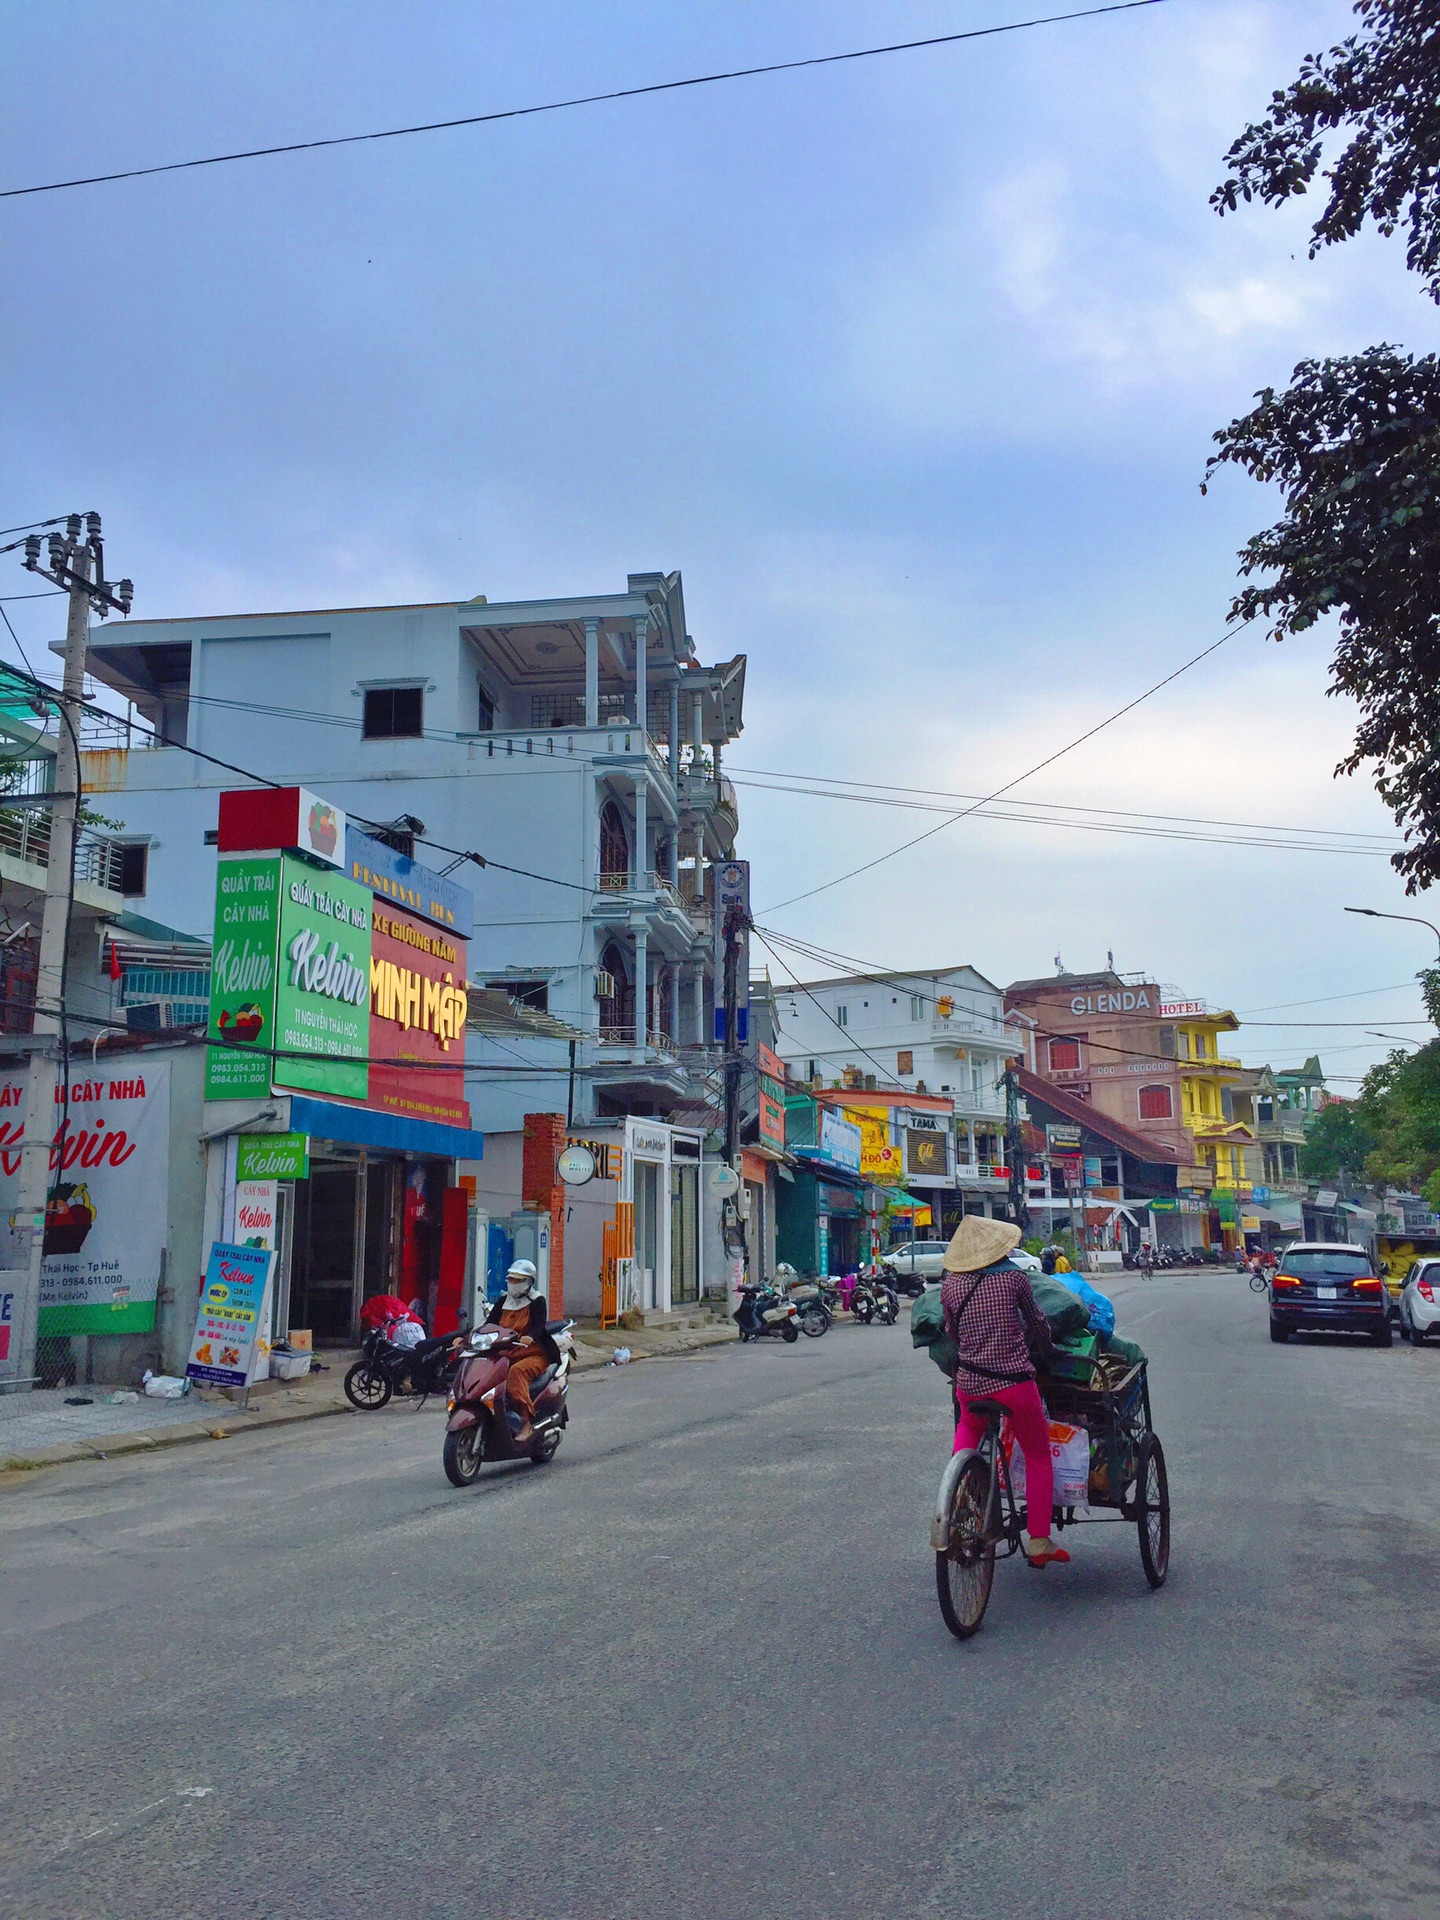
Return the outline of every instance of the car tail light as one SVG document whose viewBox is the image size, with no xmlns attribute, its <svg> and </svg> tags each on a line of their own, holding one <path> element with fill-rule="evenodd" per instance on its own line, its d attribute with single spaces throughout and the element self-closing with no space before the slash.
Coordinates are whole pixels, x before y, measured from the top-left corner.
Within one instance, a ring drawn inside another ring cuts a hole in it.
<svg viewBox="0 0 1440 1920">
<path fill-rule="evenodd" d="M 1363 1276 L 1352 1281 L 1352 1291 L 1379 1292 L 1382 1283 L 1379 1278 L 1374 1276 Z"/>
<path fill-rule="evenodd" d="M 1434 1294 L 1432 1284 L 1428 1279 L 1421 1279 L 1417 1284 L 1417 1292 L 1428 1302 L 1434 1304 Z"/>
<path fill-rule="evenodd" d="M 1302 1283 L 1298 1277 L 1284 1273 L 1278 1272 L 1272 1277 L 1272 1286 L 1278 1290 L 1298 1288 Z"/>
</svg>

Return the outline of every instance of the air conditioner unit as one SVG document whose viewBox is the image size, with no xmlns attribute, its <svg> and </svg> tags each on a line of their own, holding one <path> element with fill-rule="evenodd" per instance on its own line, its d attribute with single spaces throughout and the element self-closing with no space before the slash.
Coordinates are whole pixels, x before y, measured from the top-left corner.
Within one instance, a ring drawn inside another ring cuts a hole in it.
<svg viewBox="0 0 1440 1920">
<path fill-rule="evenodd" d="M 595 977 L 595 999 L 600 1000 L 613 1000 L 616 996 L 616 980 L 614 974 L 604 969 L 597 969 Z"/>
</svg>

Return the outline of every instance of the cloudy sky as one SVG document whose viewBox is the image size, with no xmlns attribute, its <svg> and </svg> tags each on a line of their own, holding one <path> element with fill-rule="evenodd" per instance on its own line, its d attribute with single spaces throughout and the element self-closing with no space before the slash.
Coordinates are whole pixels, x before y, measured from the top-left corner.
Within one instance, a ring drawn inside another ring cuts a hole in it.
<svg viewBox="0 0 1440 1920">
<path fill-rule="evenodd" d="M 628 571 L 680 568 L 701 655 L 749 654 L 747 723 L 733 772 L 984 795 L 1059 750 L 1221 635 L 1238 545 L 1274 505 L 1238 476 L 1199 494 L 1210 434 L 1301 357 L 1388 339 L 1428 351 L 1440 328 L 1392 245 L 1370 239 L 1308 262 L 1304 218 L 1256 211 L 1220 222 L 1206 206 L 1229 141 L 1309 52 L 1348 31 L 1349 9 L 1330 0 L 1167 0 L 1162 6 L 954 46 L 392 142 L 1 203 L 4 435 L 0 525 L 94 504 L 145 615 L 616 590 Z M 744 787 L 742 828 L 762 923 L 887 967 L 971 961 L 995 980 L 1115 962 L 1218 1004 L 1322 1026 L 1249 1026 L 1244 1055 L 1281 1064 L 1317 1049 L 1335 1076 L 1359 1073 L 1421 1009 L 1406 982 L 1431 953 L 1426 931 L 1346 917 L 1346 903 L 1416 912 L 1383 859 L 966 819 L 860 877 L 781 907 L 935 824 L 943 815 Z M 8 8 L 0 184 L 17 185 L 239 147 L 427 120 L 1024 18 L 1000 0 L 734 0 L 392 4 L 50 4 Z M 1327 635 L 1279 649 L 1248 632 L 1015 792 L 1031 802 L 1386 836 L 1392 827 L 1364 780 L 1333 781 L 1353 716 L 1326 692 Z M 27 648 L 60 632 L 54 601 L 9 605 Z"/>
</svg>

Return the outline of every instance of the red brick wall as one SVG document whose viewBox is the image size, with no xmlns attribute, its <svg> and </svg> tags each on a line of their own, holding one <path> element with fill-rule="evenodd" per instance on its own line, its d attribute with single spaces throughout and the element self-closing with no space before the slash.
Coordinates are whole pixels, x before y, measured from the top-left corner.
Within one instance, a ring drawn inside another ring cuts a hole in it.
<svg viewBox="0 0 1440 1920">
<path fill-rule="evenodd" d="M 539 1113 L 525 1116 L 522 1153 L 522 1205 L 526 1210 L 548 1211 L 551 1218 L 549 1309 L 551 1317 L 559 1318 L 564 1312 L 564 1247 L 565 1191 L 556 1174 L 556 1162 L 566 1140 L 566 1122 L 563 1114 Z"/>
</svg>

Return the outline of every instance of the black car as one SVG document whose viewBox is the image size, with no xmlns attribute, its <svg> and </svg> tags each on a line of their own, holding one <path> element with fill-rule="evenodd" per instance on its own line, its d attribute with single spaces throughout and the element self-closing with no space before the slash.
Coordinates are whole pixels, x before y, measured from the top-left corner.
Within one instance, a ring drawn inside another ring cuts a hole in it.
<svg viewBox="0 0 1440 1920">
<path fill-rule="evenodd" d="M 1388 1297 L 1375 1263 L 1361 1246 L 1335 1243 L 1300 1243 L 1286 1250 L 1271 1278 L 1269 1292 L 1270 1340 L 1285 1343 L 1292 1332 L 1304 1329 L 1366 1333 L 1380 1347 L 1393 1344 Z"/>
</svg>

